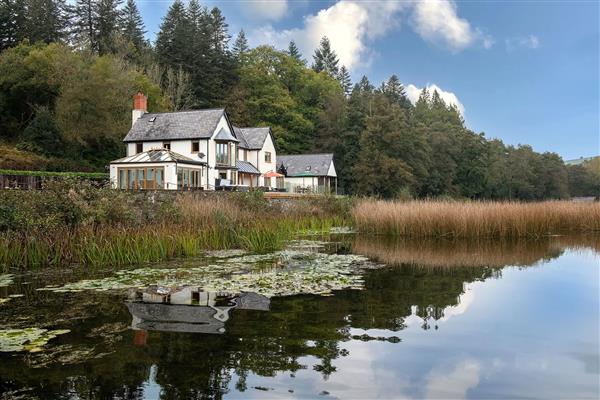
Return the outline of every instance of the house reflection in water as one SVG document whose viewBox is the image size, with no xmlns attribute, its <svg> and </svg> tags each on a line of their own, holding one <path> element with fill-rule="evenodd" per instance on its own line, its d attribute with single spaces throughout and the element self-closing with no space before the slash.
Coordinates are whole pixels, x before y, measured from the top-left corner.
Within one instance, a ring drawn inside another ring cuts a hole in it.
<svg viewBox="0 0 600 400">
<path fill-rule="evenodd" d="M 144 290 L 131 290 L 126 305 L 132 317 L 132 329 L 137 330 L 134 341 L 136 345 L 144 345 L 147 338 L 147 331 L 164 331 L 221 334 L 225 332 L 225 323 L 229 318 L 229 313 L 233 309 L 268 311 L 270 304 L 269 298 L 255 293 L 245 293 L 235 294 L 220 292 L 206 292 L 194 287 L 181 287 L 174 289 L 154 286 Z"/>
</svg>

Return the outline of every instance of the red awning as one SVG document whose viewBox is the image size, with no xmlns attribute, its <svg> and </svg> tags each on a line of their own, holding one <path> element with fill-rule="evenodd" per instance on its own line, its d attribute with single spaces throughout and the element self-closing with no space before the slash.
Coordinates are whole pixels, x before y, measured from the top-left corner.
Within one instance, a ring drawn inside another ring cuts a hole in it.
<svg viewBox="0 0 600 400">
<path fill-rule="evenodd" d="M 284 177 L 284 175 L 273 171 L 270 171 L 266 173 L 262 176 L 269 178 L 273 177 L 277 178 L 280 177 Z"/>
</svg>

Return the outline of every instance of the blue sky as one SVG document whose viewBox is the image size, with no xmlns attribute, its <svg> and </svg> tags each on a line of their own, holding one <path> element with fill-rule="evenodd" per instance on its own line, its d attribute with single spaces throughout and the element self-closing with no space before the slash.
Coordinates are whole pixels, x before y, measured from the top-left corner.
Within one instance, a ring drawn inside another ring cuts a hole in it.
<svg viewBox="0 0 600 400">
<path fill-rule="evenodd" d="M 413 97 L 424 86 L 438 87 L 447 101 L 456 103 L 463 110 L 468 127 L 509 144 L 529 143 L 538 151 L 553 151 L 568 159 L 600 154 L 599 99 L 599 4 L 595 1 L 387 1 L 363 1 L 247 0 L 243 1 L 202 1 L 208 7 L 217 6 L 224 12 L 233 37 L 242 27 L 249 37 L 251 45 L 270 44 L 282 49 L 293 38 L 309 60 L 320 37 L 325 35 L 329 37 L 342 62 L 348 66 L 355 81 L 365 74 L 375 85 L 393 74 L 397 74 Z M 137 0 L 149 33 L 148 38 L 153 40 L 171 1 Z"/>
</svg>

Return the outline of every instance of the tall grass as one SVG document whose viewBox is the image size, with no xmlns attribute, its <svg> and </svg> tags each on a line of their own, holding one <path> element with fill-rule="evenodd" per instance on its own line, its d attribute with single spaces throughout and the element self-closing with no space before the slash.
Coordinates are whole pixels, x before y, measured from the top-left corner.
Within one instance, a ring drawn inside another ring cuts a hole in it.
<svg viewBox="0 0 600 400">
<path fill-rule="evenodd" d="M 255 252 L 266 252 L 281 249 L 285 242 L 301 231 L 327 229 L 335 223 L 347 223 L 347 217 L 336 214 L 313 202 L 273 205 L 268 202 L 259 194 L 244 194 L 209 196 L 186 193 L 175 196 L 171 202 L 156 205 L 156 199 L 113 199 L 117 206 L 104 199 L 98 203 L 85 202 L 81 217 L 75 225 L 56 221 L 64 220 L 64 208 L 43 217 L 43 225 L 29 223 L 40 211 L 38 198 L 28 199 L 33 207 L 24 207 L 14 202 L 10 206 L 14 208 L 16 217 L 9 216 L 12 220 L 24 221 L 12 224 L 17 227 L 0 232 L 0 270 L 79 264 L 93 267 L 106 266 L 120 266 L 159 261 L 179 257 L 197 256 L 206 250 L 215 249 L 242 248 Z M 136 219 L 122 218 L 123 212 L 130 212 Z M 105 204 L 111 204 L 109 210 L 97 211 Z M 84 200 L 77 197 L 78 204 Z M 105 216 L 115 214 L 111 219 Z"/>
<path fill-rule="evenodd" d="M 374 200 L 363 200 L 358 202 L 352 211 L 355 226 L 359 231 L 397 236 L 418 237 L 485 238 L 515 238 L 528 237 L 533 238 L 556 234 L 600 232 L 600 203 L 591 203 L 560 201 L 549 201 L 532 203 L 508 202 L 412 201 L 407 202 Z"/>
</svg>

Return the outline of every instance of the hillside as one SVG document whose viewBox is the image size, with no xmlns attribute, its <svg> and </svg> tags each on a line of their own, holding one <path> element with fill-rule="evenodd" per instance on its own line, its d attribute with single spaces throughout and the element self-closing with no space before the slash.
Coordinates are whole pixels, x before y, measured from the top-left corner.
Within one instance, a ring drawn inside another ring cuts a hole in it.
<svg viewBox="0 0 600 400">
<path fill-rule="evenodd" d="M 537 153 L 528 145 L 510 146 L 468 129 L 458 109 L 445 103 L 437 91 L 428 92 L 425 88 L 414 105 L 410 102 L 399 78 L 395 74 L 375 87 L 365 75 L 353 85 L 348 71 L 341 65 L 327 38 L 323 38 L 309 65 L 292 41 L 286 51 L 267 46 L 250 48 L 242 30 L 232 45 L 225 20 L 218 8 L 208 10 L 193 0 L 187 6 L 176 0 L 168 10 L 153 46 L 142 40 L 143 23 L 136 10 L 128 9 L 133 25 L 109 27 L 110 32 L 97 32 L 90 37 L 80 31 L 80 42 L 74 42 L 64 26 L 48 26 L 53 35 L 38 37 L 38 30 L 28 32 L 27 23 L 20 28 L 21 41 L 0 40 L 0 168 L 65 171 L 104 171 L 109 162 L 125 155 L 122 139 L 130 127 L 132 97 L 138 90 L 148 95 L 150 112 L 219 107 L 226 107 L 233 124 L 240 126 L 271 126 L 279 154 L 334 152 L 340 188 L 351 194 L 385 197 L 439 197 L 509 199 L 567 198 L 574 193 L 593 192 L 600 180 L 587 169 L 567 167 L 556 153 Z M 76 22 L 79 16 L 64 15 Z M 123 12 L 115 2 L 115 13 Z"/>
</svg>

